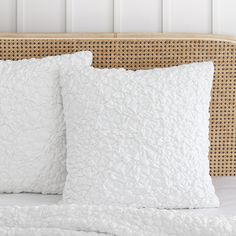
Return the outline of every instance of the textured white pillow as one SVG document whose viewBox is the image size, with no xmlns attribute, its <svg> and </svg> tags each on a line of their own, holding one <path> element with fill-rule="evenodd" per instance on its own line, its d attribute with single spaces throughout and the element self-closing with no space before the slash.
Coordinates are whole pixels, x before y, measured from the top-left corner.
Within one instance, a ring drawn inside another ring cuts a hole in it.
<svg viewBox="0 0 236 236">
<path fill-rule="evenodd" d="M 70 55 L 66 55 L 41 59 L 34 59 L 19 61 L 0 61 L 0 192 L 31 192 L 54 193 L 61 193 L 63 189 L 66 175 L 65 160 L 65 130 L 59 80 L 60 67 L 68 67 L 72 65 L 79 67 L 91 65 L 93 55 L 89 52 L 81 52 Z"/>
<path fill-rule="evenodd" d="M 210 92 L 213 78 L 213 63 L 207 62 L 162 69 L 156 69 L 144 71 L 127 71 L 123 69 L 96 69 L 90 68 L 79 71 L 75 69 L 63 72 L 62 79 L 62 91 L 67 133 L 67 168 L 68 174 L 63 195 L 64 203 L 70 203 L 104 205 L 115 205 L 139 207 L 174 208 L 192 208 L 215 207 L 219 205 L 209 174 L 208 157 L 208 129 Z"/>
</svg>

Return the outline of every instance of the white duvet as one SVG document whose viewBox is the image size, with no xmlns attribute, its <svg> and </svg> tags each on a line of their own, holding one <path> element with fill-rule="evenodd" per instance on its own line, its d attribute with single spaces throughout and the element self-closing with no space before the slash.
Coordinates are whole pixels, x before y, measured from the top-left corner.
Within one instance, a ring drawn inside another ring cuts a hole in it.
<svg viewBox="0 0 236 236">
<path fill-rule="evenodd" d="M 7 235 L 12 236 L 39 236 L 43 235 L 48 236 L 61 235 L 65 236 L 69 235 L 73 236 L 88 235 L 119 235 L 123 236 L 130 235 L 150 235 L 167 236 L 165 235 L 194 236 L 208 236 L 236 235 L 236 217 L 213 216 L 211 217 L 179 210 L 168 210 L 146 209 L 111 207 L 79 206 L 75 205 L 54 205 L 50 206 L 26 207 L 10 207 L 0 208 L 0 235 L 3 236 Z"/>
</svg>

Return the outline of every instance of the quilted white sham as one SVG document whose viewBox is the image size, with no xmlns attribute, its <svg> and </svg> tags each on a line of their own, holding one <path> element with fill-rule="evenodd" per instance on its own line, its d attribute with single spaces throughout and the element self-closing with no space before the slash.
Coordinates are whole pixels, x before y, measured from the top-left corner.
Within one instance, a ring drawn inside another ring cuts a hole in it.
<svg viewBox="0 0 236 236">
<path fill-rule="evenodd" d="M 192 208 L 215 207 L 219 205 L 209 174 L 208 157 L 208 127 L 210 94 L 214 68 L 212 62 L 198 63 L 176 67 L 133 72 L 122 69 L 96 69 L 92 68 L 80 70 L 74 69 L 64 70 L 62 77 L 62 90 L 64 109 L 67 131 L 67 167 L 68 175 L 63 195 L 64 203 L 71 203 L 99 205 L 111 205 L 141 207 L 170 208 Z"/>
<path fill-rule="evenodd" d="M 70 55 L 66 55 L 41 59 L 34 59 L 19 61 L 0 61 L 0 192 L 31 192 L 54 193 L 61 193 L 63 189 L 66 175 L 65 160 L 65 154 L 66 150 L 65 143 L 65 130 L 59 80 L 60 67 L 68 67 L 72 65 L 79 67 L 91 65 L 92 61 L 92 54 L 89 52 L 81 52 Z"/>
</svg>

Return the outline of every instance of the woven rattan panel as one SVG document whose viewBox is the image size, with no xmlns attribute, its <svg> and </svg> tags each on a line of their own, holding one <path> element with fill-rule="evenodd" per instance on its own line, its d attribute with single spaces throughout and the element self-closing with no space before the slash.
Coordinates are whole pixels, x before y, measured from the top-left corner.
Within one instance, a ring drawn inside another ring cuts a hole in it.
<svg viewBox="0 0 236 236">
<path fill-rule="evenodd" d="M 203 39 L 183 39 L 179 40 L 173 39 L 0 39 L 0 59 L 7 59 L 16 60 L 35 57 L 37 58 L 52 55 L 56 55 L 74 52 L 84 50 L 89 50 L 93 52 L 94 56 L 94 66 L 99 68 L 110 67 L 124 67 L 130 69 L 145 69 L 157 67 L 165 67 L 193 62 L 213 60 L 215 65 L 215 75 L 212 93 L 212 99 L 210 109 L 210 134 L 209 136 L 211 144 L 209 154 L 211 175 L 217 176 L 220 175 L 225 176 L 236 175 L 236 119 L 235 115 L 236 81 L 236 44 L 229 42 L 219 40 Z"/>
</svg>

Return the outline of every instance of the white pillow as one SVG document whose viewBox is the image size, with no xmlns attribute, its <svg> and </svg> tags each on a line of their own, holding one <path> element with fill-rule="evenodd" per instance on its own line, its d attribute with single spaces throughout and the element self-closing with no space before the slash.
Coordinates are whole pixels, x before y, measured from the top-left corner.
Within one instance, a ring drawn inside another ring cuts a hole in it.
<svg viewBox="0 0 236 236">
<path fill-rule="evenodd" d="M 19 61 L 0 61 L 0 192 L 31 192 L 54 193 L 61 193 L 63 189 L 66 175 L 65 160 L 65 130 L 59 80 L 60 67 L 67 67 L 73 65 L 79 67 L 91 65 L 92 61 L 92 54 L 89 52 L 81 52 L 71 55 L 66 55 L 41 59 L 34 59 Z"/>
<path fill-rule="evenodd" d="M 163 69 L 157 69 L 133 72 L 122 69 L 99 69 L 87 68 L 80 71 L 76 69 L 62 72 L 62 91 L 67 133 L 67 168 L 68 174 L 63 195 L 64 202 L 69 203 L 142 207 L 169 208 L 192 208 L 215 207 L 219 205 L 209 174 L 208 157 L 208 127 L 210 94 L 214 69 L 211 61 Z"/>
</svg>

